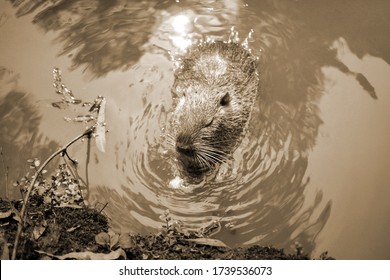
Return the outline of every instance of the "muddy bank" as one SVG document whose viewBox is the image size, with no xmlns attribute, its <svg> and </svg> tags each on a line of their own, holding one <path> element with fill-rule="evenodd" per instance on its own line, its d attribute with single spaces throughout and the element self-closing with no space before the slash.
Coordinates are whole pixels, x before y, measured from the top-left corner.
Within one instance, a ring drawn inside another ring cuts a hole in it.
<svg viewBox="0 0 390 280">
<path fill-rule="evenodd" d="M 302 253 L 302 249 L 298 246 L 294 254 L 288 254 L 282 249 L 259 245 L 243 248 L 229 248 L 220 241 L 207 236 L 206 232 L 192 232 L 184 231 L 168 222 L 170 218 L 166 214 L 167 224 L 162 223 L 161 231 L 144 235 L 134 233 L 118 234 L 112 231 L 109 227 L 108 219 L 101 213 L 96 210 L 83 206 L 70 205 L 58 207 L 46 204 L 41 196 L 35 195 L 31 197 L 26 215 L 26 224 L 21 235 L 16 255 L 18 259 L 166 259 L 238 259 L 242 260 L 249 259 L 276 259 L 280 260 L 297 259 L 309 259 L 310 257 Z M 22 201 L 8 201 L 0 198 L 0 220 L 1 234 L 0 239 L 2 259 L 9 259 L 12 251 L 18 225 L 21 220 L 19 214 Z M 320 257 L 326 259 L 328 255 L 324 254 Z"/>
</svg>

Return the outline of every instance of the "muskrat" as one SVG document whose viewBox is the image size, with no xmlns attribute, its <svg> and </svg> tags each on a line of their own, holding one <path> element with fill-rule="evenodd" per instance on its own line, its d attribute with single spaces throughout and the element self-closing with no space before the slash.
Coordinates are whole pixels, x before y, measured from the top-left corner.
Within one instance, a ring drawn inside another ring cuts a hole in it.
<svg viewBox="0 0 390 280">
<path fill-rule="evenodd" d="M 228 159 L 238 142 L 249 118 L 259 87 L 258 58 L 251 54 L 248 48 L 236 42 L 211 41 L 213 42 L 203 42 L 189 49 L 187 53 L 181 60 L 181 64 L 175 72 L 175 81 L 171 91 L 177 96 L 177 104 L 172 116 L 173 137 L 177 158 L 189 175 L 198 175 L 203 174 Z"/>
</svg>

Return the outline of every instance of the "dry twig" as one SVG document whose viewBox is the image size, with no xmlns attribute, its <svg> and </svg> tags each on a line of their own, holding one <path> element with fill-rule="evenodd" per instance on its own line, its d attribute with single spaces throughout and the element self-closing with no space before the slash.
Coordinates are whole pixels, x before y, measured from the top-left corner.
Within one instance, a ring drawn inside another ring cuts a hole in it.
<svg viewBox="0 0 390 280">
<path fill-rule="evenodd" d="M 86 136 L 90 137 L 95 130 L 95 126 L 92 126 L 83 133 L 72 140 L 67 144 L 51 155 L 36 171 L 34 175 L 33 179 L 28 187 L 26 196 L 24 198 L 24 202 L 20 214 L 22 221 L 18 225 L 18 227 L 15 239 L 12 255 L 12 260 L 16 259 L 17 248 L 19 244 L 19 239 L 26 222 L 25 215 L 28 203 L 29 197 L 38 177 L 50 161 L 54 159 L 57 156 L 66 153 L 67 148 L 80 139 Z"/>
</svg>

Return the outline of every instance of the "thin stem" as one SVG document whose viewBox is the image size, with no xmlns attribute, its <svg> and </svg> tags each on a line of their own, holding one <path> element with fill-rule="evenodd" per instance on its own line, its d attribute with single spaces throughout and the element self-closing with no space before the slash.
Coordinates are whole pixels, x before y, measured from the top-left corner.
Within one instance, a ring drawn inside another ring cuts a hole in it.
<svg viewBox="0 0 390 280">
<path fill-rule="evenodd" d="M 77 161 L 72 159 L 69 155 L 66 149 L 64 152 L 63 150 L 63 156 L 66 155 L 69 160 L 75 165 L 77 165 Z"/>
<path fill-rule="evenodd" d="M 63 155 L 63 159 L 69 171 L 73 177 L 73 178 L 77 180 L 86 186 L 86 184 L 84 180 L 79 176 L 77 169 L 77 161 L 73 160 L 68 156 L 69 161 L 70 159 L 73 164 L 74 165 L 70 165 L 65 157 Z M 83 195 L 83 192 L 81 188 L 80 183 L 78 184 L 79 188 L 80 194 L 83 200 L 84 202 L 85 200 L 85 199 Z"/>
<path fill-rule="evenodd" d="M 19 244 L 19 242 L 20 236 L 26 221 L 25 220 L 25 214 L 30 194 L 38 177 L 50 161 L 53 160 L 56 156 L 66 152 L 67 148 L 73 144 L 73 143 L 86 136 L 90 137 L 94 130 L 95 130 L 95 126 L 92 126 L 92 127 L 88 129 L 83 133 L 72 140 L 67 144 L 51 155 L 40 167 L 35 173 L 33 179 L 30 184 L 28 188 L 26 196 L 25 196 L 23 205 L 21 210 L 20 215 L 22 222 L 18 224 L 18 227 L 15 239 L 12 256 L 12 260 L 16 259 L 17 248 Z"/>
<path fill-rule="evenodd" d="M 85 170 L 86 175 L 85 179 L 86 178 L 87 195 L 87 200 L 89 197 L 89 169 L 90 155 L 91 139 L 89 138 L 87 142 L 87 154 Z"/>
<path fill-rule="evenodd" d="M 102 212 L 106 207 L 108 205 L 108 201 L 107 203 L 105 203 L 101 210 L 100 209 L 99 213 L 103 213 Z"/>
</svg>

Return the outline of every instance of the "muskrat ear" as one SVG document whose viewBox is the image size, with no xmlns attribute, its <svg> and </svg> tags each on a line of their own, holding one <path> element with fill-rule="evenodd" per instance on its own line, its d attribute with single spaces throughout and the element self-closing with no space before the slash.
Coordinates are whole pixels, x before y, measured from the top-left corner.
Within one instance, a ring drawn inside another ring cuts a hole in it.
<svg viewBox="0 0 390 280">
<path fill-rule="evenodd" d="M 220 103 L 221 106 L 225 106 L 229 105 L 230 101 L 230 95 L 231 94 L 227 93 L 221 98 Z"/>
</svg>

